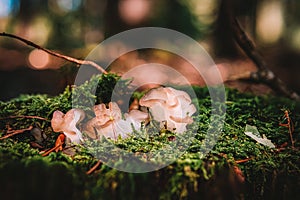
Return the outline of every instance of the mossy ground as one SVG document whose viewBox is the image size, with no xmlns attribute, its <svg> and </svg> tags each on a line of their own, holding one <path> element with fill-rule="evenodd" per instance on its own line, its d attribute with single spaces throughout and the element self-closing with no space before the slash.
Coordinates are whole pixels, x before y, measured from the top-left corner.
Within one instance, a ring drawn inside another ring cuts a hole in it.
<svg viewBox="0 0 300 200">
<path fill-rule="evenodd" d="M 300 130 L 299 126 L 300 116 L 300 107 L 299 103 L 286 99 L 277 97 L 260 97 L 249 94 L 243 94 L 231 89 L 226 89 L 226 118 L 223 129 L 216 144 L 209 154 L 205 156 L 200 152 L 202 142 L 205 136 L 210 116 L 211 102 L 207 88 L 194 88 L 198 98 L 193 100 L 199 103 L 200 112 L 194 125 L 199 127 L 198 132 L 186 152 L 172 164 L 157 171 L 146 173 L 128 173 L 119 171 L 102 164 L 93 174 L 87 175 L 86 173 L 98 160 L 84 148 L 77 148 L 77 152 L 73 156 L 60 152 L 50 154 L 44 157 L 34 148 L 30 145 L 35 139 L 29 130 L 25 132 L 4 140 L 0 140 L 0 190 L 1 199 L 124 199 L 197 199 L 201 198 L 212 199 L 230 199 L 234 198 L 257 199 L 267 198 L 278 199 L 296 199 L 300 197 L 299 187 L 300 183 Z M 65 92 L 58 96 L 52 97 L 45 95 L 23 95 L 8 102 L 0 102 L 0 136 L 5 135 L 8 128 L 15 130 L 26 128 L 31 125 L 42 131 L 48 137 L 40 143 L 45 149 L 53 146 L 58 133 L 53 133 L 48 120 L 18 118 L 8 119 L 7 116 L 39 116 L 50 120 L 54 111 L 59 110 L 65 112 L 72 107 L 71 99 L 80 99 L 84 104 L 78 106 L 85 110 L 90 118 L 92 114 L 91 107 L 83 106 L 103 102 L 109 102 L 103 97 L 108 97 L 110 92 L 119 78 L 114 75 L 106 75 L 100 78 L 93 78 L 90 82 L 75 88 L 66 88 Z M 148 152 L 169 142 L 169 138 L 175 135 L 167 131 L 162 131 L 151 136 L 149 140 L 134 137 L 117 141 L 117 146 L 136 152 Z M 287 142 L 286 147 L 280 151 L 259 144 L 244 134 L 246 124 L 253 125 L 257 127 L 261 134 L 265 134 L 277 147 Z M 295 128 L 293 136 L 295 141 L 295 149 L 291 146 L 287 127 L 278 126 L 283 119 L 283 110 L 289 110 L 291 118 L 294 122 Z M 250 158 L 250 159 L 237 165 L 245 177 L 244 182 L 236 172 L 235 161 Z M 98 83 L 97 95 L 93 95 L 88 92 L 93 82 Z M 122 164 L 116 155 L 113 162 Z"/>
</svg>

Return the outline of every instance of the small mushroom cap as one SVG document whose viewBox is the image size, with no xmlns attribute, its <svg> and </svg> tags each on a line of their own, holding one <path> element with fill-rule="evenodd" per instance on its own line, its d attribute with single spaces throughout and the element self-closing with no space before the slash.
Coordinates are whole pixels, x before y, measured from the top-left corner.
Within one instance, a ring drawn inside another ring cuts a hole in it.
<svg viewBox="0 0 300 200">
<path fill-rule="evenodd" d="M 62 112 L 58 110 L 56 110 L 53 114 L 53 116 L 51 120 L 51 126 L 53 130 L 53 131 L 58 132 L 59 132 L 63 129 L 62 128 L 64 121 L 64 115 L 66 115 Z"/>
<path fill-rule="evenodd" d="M 84 128 L 84 130 L 90 138 L 95 139 L 96 139 L 98 135 L 105 135 L 111 130 L 109 129 L 113 129 L 111 125 L 116 121 L 120 120 L 122 119 L 122 115 L 121 110 L 116 102 L 109 102 L 108 106 L 107 106 L 103 103 L 94 106 L 94 110 L 95 116 L 94 118 L 88 121 Z"/>
<path fill-rule="evenodd" d="M 117 120 L 122 118 L 122 116 L 121 111 L 117 103 L 113 102 L 109 102 L 108 107 L 108 109 L 105 104 L 99 104 L 94 106 L 94 110 L 97 120 L 97 126 L 102 126 L 108 122 L 112 120 Z"/>
<path fill-rule="evenodd" d="M 110 102 L 108 105 L 108 109 L 104 104 L 95 105 L 94 110 L 96 117 L 88 121 L 85 127 L 85 130 L 91 139 L 96 139 L 98 135 L 103 136 L 116 140 L 120 136 L 123 138 L 127 137 L 132 131 L 133 126 L 136 130 L 140 128 L 143 121 L 147 122 L 149 117 L 148 113 L 143 112 L 138 110 L 132 110 L 128 113 L 125 113 L 123 119 L 122 116 L 121 110 L 118 105 L 118 104 L 114 102 Z"/>
<path fill-rule="evenodd" d="M 82 135 L 78 128 L 76 127 L 78 123 L 79 123 L 84 119 L 85 115 L 84 111 L 80 109 L 71 109 L 65 114 L 62 112 L 58 110 L 53 113 L 53 118 L 52 116 L 51 124 L 53 131 L 58 132 L 62 132 L 72 141 L 70 142 L 79 143 L 82 139 Z"/>
<path fill-rule="evenodd" d="M 191 123 L 194 121 L 191 117 L 196 111 L 196 107 L 192 103 L 190 96 L 186 92 L 182 91 L 169 87 L 162 87 L 156 88 L 151 90 L 145 95 L 140 99 L 140 105 L 143 106 L 148 107 L 152 116 L 153 116 L 154 120 L 161 122 L 161 127 L 163 122 L 167 122 L 167 128 L 172 131 L 180 133 L 184 132 L 186 129 L 186 125 Z"/>
<path fill-rule="evenodd" d="M 158 87 L 160 88 L 155 88 L 151 90 L 141 98 L 139 102 L 141 106 L 150 107 L 157 102 L 166 103 L 170 106 L 177 106 L 175 105 L 179 102 L 178 101 L 177 99 L 179 99 L 183 102 L 189 105 L 192 102 L 191 99 L 187 93 L 183 91 L 177 90 L 173 88 L 169 87 Z"/>
</svg>

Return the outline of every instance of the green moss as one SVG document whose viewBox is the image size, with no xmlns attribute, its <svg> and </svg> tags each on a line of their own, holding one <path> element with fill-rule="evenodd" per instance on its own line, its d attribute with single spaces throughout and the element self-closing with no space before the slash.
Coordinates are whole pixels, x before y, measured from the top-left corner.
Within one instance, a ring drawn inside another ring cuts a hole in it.
<svg viewBox="0 0 300 200">
<path fill-rule="evenodd" d="M 205 155 L 200 151 L 209 125 L 211 107 L 211 102 L 207 88 L 194 87 L 197 98 L 192 100 L 198 103 L 200 112 L 195 118 L 195 122 L 190 128 L 197 128 L 197 133 L 188 145 L 186 152 L 172 164 L 157 171 L 139 174 L 134 174 L 118 171 L 102 164 L 93 175 L 86 175 L 86 171 L 92 167 L 98 160 L 92 156 L 96 152 L 106 152 L 105 147 L 112 142 L 107 140 L 97 141 L 99 145 L 77 147 L 77 153 L 71 156 L 63 153 L 52 153 L 48 156 L 42 157 L 37 149 L 32 148 L 29 143 L 35 140 L 28 131 L 0 142 L 0 187 L 4 199 L 23 199 L 21 197 L 51 199 L 63 198 L 70 199 L 167 199 L 230 198 L 236 197 L 249 199 L 270 198 L 295 198 L 300 196 L 298 189 L 300 185 L 300 130 L 299 126 L 300 116 L 300 108 L 299 103 L 286 99 L 277 97 L 259 97 L 248 94 L 243 94 L 231 89 L 226 89 L 226 118 L 224 126 L 217 143 L 209 154 Z M 48 137 L 43 143 L 44 147 L 52 147 L 57 136 L 50 127 L 50 120 L 54 111 L 59 110 L 65 112 L 74 106 L 82 108 L 88 113 L 88 117 L 92 116 L 91 107 L 86 106 L 110 101 L 111 92 L 119 80 L 119 76 L 109 74 L 94 78 L 78 87 L 69 87 L 60 95 L 53 97 L 45 95 L 23 95 L 8 102 L 0 102 L 0 135 L 4 135 L 8 126 L 13 129 L 19 129 L 26 128 L 30 125 L 40 128 Z M 135 136 L 114 142 L 116 146 L 126 151 L 144 153 L 148 153 L 147 160 L 153 160 L 155 164 L 160 165 L 160 155 L 150 153 L 162 147 L 172 155 L 181 151 L 171 146 L 180 142 L 184 147 L 190 136 L 188 131 L 185 135 L 176 135 L 168 131 L 153 132 L 154 128 L 149 126 L 141 131 L 136 132 Z M 246 124 L 253 125 L 257 127 L 261 134 L 265 134 L 274 144 L 280 146 L 287 141 L 288 145 L 284 150 L 279 152 L 259 144 L 244 134 Z M 291 117 L 295 125 L 294 137 L 296 142 L 294 150 L 291 146 L 287 128 L 278 125 L 282 121 L 283 109 L 291 110 Z M 245 181 L 242 185 L 238 180 L 233 170 L 234 160 L 239 160 L 251 157 L 251 160 L 237 165 L 245 174 Z M 120 158 L 120 151 L 110 152 L 108 160 L 117 166 L 124 164 Z M 49 120 L 17 118 L 10 119 L 5 117 L 27 115 L 43 117 Z M 123 81 L 117 93 L 120 97 L 126 93 L 127 81 Z M 141 98 L 141 93 L 134 93 L 134 97 Z M 96 88 L 96 94 L 91 94 L 92 88 Z M 169 139 L 176 137 L 175 141 Z"/>
</svg>

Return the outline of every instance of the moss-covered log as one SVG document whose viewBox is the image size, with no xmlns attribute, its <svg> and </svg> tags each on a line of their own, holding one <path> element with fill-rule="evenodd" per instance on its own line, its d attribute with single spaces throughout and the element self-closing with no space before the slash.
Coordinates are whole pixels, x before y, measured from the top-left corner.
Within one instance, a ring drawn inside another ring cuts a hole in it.
<svg viewBox="0 0 300 200">
<path fill-rule="evenodd" d="M 102 164 L 90 175 L 85 174 L 97 161 L 89 151 L 83 147 L 77 147 L 75 153 L 67 154 L 62 152 L 52 153 L 45 157 L 40 154 L 41 149 L 36 148 L 32 142 L 39 143 L 45 149 L 52 147 L 58 134 L 53 132 L 50 126 L 50 120 L 53 112 L 58 109 L 65 112 L 72 107 L 72 94 L 73 99 L 77 96 L 91 104 L 110 101 L 102 97 L 106 97 L 120 78 L 114 75 L 105 75 L 91 79 L 99 85 L 96 96 L 89 93 L 87 88 L 92 86 L 87 83 L 79 87 L 67 88 L 63 94 L 53 97 L 45 95 L 24 95 L 10 101 L 0 103 L 0 137 L 6 135 L 8 130 L 18 130 L 33 126 L 38 133 L 46 135 L 42 140 L 38 141 L 32 130 L 11 137 L 0 141 L 0 190 L 1 199 L 130 199 L 244 199 L 296 199 L 300 197 L 299 187 L 300 183 L 300 130 L 299 126 L 300 116 L 300 106 L 295 102 L 287 99 L 276 97 L 259 97 L 240 93 L 234 90 L 226 89 L 227 99 L 226 104 L 227 108 L 225 124 L 217 143 L 208 155 L 204 155 L 199 151 L 208 125 L 211 102 L 207 88 L 194 88 L 198 98 L 200 112 L 195 123 L 199 128 L 195 138 L 181 157 L 168 166 L 156 171 L 138 174 L 122 172 Z M 152 140 L 144 141 L 140 138 L 131 137 L 124 140 L 115 141 L 117 146 L 135 152 L 144 152 L 168 142 L 170 137 L 181 138 L 168 131 L 164 131 L 154 135 Z M 261 134 L 263 134 L 275 144 L 277 148 L 269 148 L 258 143 L 244 134 L 246 124 L 256 126 Z M 291 146 L 288 129 L 278 124 L 283 120 L 283 110 L 290 110 L 290 117 L 294 122 L 295 128 L 293 134 L 295 142 L 295 148 Z M 81 106 L 88 114 L 92 116 L 91 108 Z M 16 116 L 38 116 L 46 119 L 18 117 Z M 116 155 L 113 161 L 122 164 Z M 99 141 L 104 143 L 109 141 Z"/>
</svg>

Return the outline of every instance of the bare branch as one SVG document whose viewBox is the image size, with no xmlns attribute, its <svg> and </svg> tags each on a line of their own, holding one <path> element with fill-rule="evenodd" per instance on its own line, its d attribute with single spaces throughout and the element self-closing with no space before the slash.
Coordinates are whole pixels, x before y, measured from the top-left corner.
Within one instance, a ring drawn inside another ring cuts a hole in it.
<svg viewBox="0 0 300 200">
<path fill-rule="evenodd" d="M 235 19 L 234 14 L 231 10 L 231 0 L 223 0 L 227 7 L 227 16 L 229 20 L 230 24 L 229 24 L 231 29 L 233 33 L 234 38 L 237 43 L 249 58 L 255 63 L 258 68 L 257 72 L 250 73 L 248 78 L 258 82 L 262 82 L 266 84 L 272 88 L 276 91 L 292 99 L 300 100 L 300 96 L 295 92 L 293 91 L 281 80 L 268 68 L 266 63 L 255 47 L 254 43 L 245 32 L 239 23 L 237 19 Z"/>
<path fill-rule="evenodd" d="M 21 115 L 17 116 L 11 116 L 0 118 L 0 120 L 11 119 L 21 118 L 30 119 L 37 119 L 45 121 L 49 121 L 51 120 L 42 117 L 36 116 L 30 116 Z"/>
<path fill-rule="evenodd" d="M 94 67 L 101 72 L 105 74 L 107 74 L 107 71 L 106 71 L 100 66 L 96 63 L 92 61 L 85 60 L 81 60 L 55 52 L 42 47 L 30 41 L 15 35 L 3 32 L 0 34 L 0 36 L 1 36 L 13 38 L 23 42 L 24 43 L 28 45 L 41 50 L 49 54 L 54 56 L 79 65 L 89 65 Z"/>
<path fill-rule="evenodd" d="M 102 163 L 101 160 L 98 160 L 96 164 L 90 169 L 85 173 L 88 175 L 89 175 L 93 173 L 100 165 Z"/>
<path fill-rule="evenodd" d="M 0 140 L 6 139 L 13 136 L 24 132 L 27 131 L 31 130 L 33 127 L 34 126 L 29 126 L 29 127 L 24 129 L 16 130 L 9 131 L 9 134 L 6 135 L 0 138 Z"/>
<path fill-rule="evenodd" d="M 45 157 L 43 156 L 47 156 L 52 152 L 53 152 L 62 147 L 63 144 L 60 144 L 50 149 L 45 152 L 43 152 L 42 156 Z"/>
<path fill-rule="evenodd" d="M 265 83 L 275 90 L 278 91 L 291 99 L 300 100 L 300 96 L 297 93 L 293 91 L 269 69 L 268 68 L 266 63 L 262 57 L 258 52 L 256 49 L 254 44 L 243 30 L 242 28 L 236 19 L 235 18 L 232 25 L 235 38 L 236 41 L 250 59 L 257 65 L 258 69 L 258 71 L 250 74 L 250 78 L 253 80 L 260 82 L 264 82 Z"/>
</svg>

